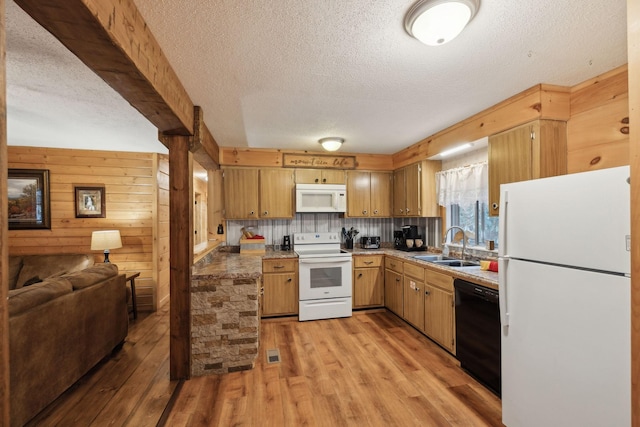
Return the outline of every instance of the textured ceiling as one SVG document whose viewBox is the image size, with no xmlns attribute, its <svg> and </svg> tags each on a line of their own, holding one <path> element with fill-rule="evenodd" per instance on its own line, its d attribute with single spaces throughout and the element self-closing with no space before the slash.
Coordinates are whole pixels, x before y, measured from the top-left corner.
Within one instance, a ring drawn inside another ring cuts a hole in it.
<svg viewBox="0 0 640 427">
<path fill-rule="evenodd" d="M 318 138 L 337 135 L 347 139 L 342 151 L 372 153 L 393 153 L 538 83 L 572 85 L 626 63 L 626 0 L 560 0 L 482 0 L 476 17 L 458 38 L 443 46 L 428 48 L 406 34 L 402 21 L 413 0 L 380 1 L 218 0 L 185 2 L 180 0 L 134 0 L 194 103 L 203 107 L 205 121 L 220 146 L 319 150 Z M 108 87 L 11 3 L 7 4 L 8 123 L 10 144 L 42 145 L 43 140 L 70 140 L 87 147 L 114 145 L 115 141 L 125 141 L 130 150 L 147 146 L 163 148 L 156 140 L 155 129 Z"/>
</svg>

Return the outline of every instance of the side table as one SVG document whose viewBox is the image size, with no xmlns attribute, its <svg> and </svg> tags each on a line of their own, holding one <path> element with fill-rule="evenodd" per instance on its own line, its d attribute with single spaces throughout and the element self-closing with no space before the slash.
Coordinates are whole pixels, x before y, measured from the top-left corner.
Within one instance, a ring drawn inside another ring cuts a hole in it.
<svg viewBox="0 0 640 427">
<path fill-rule="evenodd" d="M 126 281 L 130 283 L 131 291 L 132 295 L 132 299 L 133 315 L 134 319 L 137 319 L 137 306 L 136 297 L 135 278 L 139 277 L 140 276 L 140 272 L 127 272 L 126 275 Z"/>
</svg>

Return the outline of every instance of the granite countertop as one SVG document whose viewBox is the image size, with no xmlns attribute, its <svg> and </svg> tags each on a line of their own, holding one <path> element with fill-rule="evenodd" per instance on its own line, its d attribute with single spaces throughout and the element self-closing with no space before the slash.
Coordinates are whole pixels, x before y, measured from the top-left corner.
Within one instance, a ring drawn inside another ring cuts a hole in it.
<svg viewBox="0 0 640 427">
<path fill-rule="evenodd" d="M 410 252 L 402 251 L 390 248 L 368 249 L 355 248 L 349 251 L 355 256 L 362 255 L 383 255 L 393 256 L 405 260 L 441 273 L 449 274 L 457 278 L 470 281 L 489 288 L 499 290 L 498 279 L 498 273 L 489 271 L 482 271 L 479 267 L 471 267 L 455 268 L 436 264 L 412 258 L 417 255 L 423 255 L 429 253 L 425 251 L 421 252 L 417 251 Z"/>
<path fill-rule="evenodd" d="M 258 278 L 262 273 L 262 259 L 275 259 L 298 258 L 294 251 L 278 251 L 268 248 L 263 255 L 253 255 L 241 254 L 237 252 L 217 250 L 212 252 L 193 266 L 192 273 L 193 277 L 222 278 Z M 390 248 L 370 249 L 355 248 L 348 251 L 355 255 L 384 255 L 393 256 L 442 273 L 466 280 L 494 289 L 498 290 L 498 273 L 480 270 L 480 267 L 474 267 L 454 268 L 435 264 L 413 258 L 413 256 L 428 252 L 406 252 Z"/>
</svg>

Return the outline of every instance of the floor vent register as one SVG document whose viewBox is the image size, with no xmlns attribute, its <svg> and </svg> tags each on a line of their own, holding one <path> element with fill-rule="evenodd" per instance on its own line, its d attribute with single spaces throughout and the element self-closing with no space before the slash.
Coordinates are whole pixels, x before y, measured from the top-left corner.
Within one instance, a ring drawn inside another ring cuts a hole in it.
<svg viewBox="0 0 640 427">
<path fill-rule="evenodd" d="M 279 363 L 280 361 L 280 354 L 279 349 L 268 349 L 266 353 L 267 353 L 267 362 L 270 364 Z"/>
</svg>

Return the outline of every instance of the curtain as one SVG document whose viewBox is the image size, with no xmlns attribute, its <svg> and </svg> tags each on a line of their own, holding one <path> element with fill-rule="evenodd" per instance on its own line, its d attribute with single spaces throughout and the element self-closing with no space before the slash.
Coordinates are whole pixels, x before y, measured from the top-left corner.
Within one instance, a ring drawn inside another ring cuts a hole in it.
<svg viewBox="0 0 640 427">
<path fill-rule="evenodd" d="M 439 205 L 446 207 L 453 204 L 457 204 L 463 209 L 471 207 L 478 201 L 488 203 L 488 169 L 487 162 L 481 162 L 473 165 L 450 169 L 436 173 L 436 192 Z"/>
</svg>

